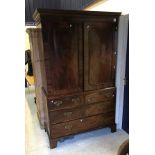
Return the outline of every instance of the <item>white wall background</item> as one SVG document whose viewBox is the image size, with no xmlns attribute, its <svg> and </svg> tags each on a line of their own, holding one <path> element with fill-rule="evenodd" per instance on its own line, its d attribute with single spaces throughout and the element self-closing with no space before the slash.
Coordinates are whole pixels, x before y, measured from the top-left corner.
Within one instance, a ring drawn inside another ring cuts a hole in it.
<svg viewBox="0 0 155 155">
<path fill-rule="evenodd" d="M 100 1 L 86 8 L 85 10 L 94 11 L 109 11 L 118 12 L 122 12 L 122 14 L 128 14 L 129 12 L 129 0 L 98 0 Z"/>
</svg>

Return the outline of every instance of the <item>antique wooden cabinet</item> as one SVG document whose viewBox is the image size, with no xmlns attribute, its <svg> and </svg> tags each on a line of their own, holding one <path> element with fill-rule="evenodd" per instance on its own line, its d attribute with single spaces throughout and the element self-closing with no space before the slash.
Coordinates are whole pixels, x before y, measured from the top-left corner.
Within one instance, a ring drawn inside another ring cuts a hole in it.
<svg viewBox="0 0 155 155">
<path fill-rule="evenodd" d="M 72 11 L 37 9 L 33 15 L 37 28 L 26 30 L 29 34 L 32 53 L 32 59 L 33 63 L 35 80 L 38 115 L 42 129 L 44 127 L 48 134 L 51 148 L 55 148 L 59 139 L 70 135 L 78 133 L 103 127 L 110 127 L 113 133 L 116 129 L 115 122 L 115 97 L 116 92 L 115 83 L 115 73 L 117 49 L 117 37 L 118 19 L 121 13 L 107 12 Z"/>
</svg>

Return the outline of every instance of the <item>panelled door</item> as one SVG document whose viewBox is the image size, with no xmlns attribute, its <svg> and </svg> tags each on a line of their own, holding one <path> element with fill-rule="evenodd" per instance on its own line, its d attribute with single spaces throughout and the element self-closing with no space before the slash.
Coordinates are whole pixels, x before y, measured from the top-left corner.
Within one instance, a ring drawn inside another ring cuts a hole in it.
<svg viewBox="0 0 155 155">
<path fill-rule="evenodd" d="M 66 94 L 83 91 L 83 71 L 82 67 L 83 63 L 82 54 L 82 24 L 77 22 L 62 21 L 58 22 L 53 22 L 48 24 L 46 29 L 49 31 L 44 32 L 44 43 L 46 50 L 48 56 L 45 62 L 47 77 L 48 88 L 48 92 L 51 92 L 52 95 L 61 95 Z"/>
<path fill-rule="evenodd" d="M 115 86 L 115 65 L 116 49 L 115 44 L 116 46 L 115 38 L 116 40 L 116 23 L 112 21 L 108 21 L 110 22 L 89 22 L 84 24 L 84 89 L 87 90 L 101 89 L 102 88 L 111 87 Z"/>
</svg>

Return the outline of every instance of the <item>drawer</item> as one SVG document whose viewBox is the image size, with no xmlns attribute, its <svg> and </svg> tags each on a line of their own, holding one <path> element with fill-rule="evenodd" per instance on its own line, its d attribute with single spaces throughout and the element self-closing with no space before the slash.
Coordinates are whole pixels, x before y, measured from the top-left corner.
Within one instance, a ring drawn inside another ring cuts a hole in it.
<svg viewBox="0 0 155 155">
<path fill-rule="evenodd" d="M 89 130 L 101 127 L 107 126 L 113 124 L 114 124 L 115 120 L 115 116 L 114 112 L 110 112 L 112 113 L 103 114 L 99 115 L 76 120 L 64 123 L 57 124 L 55 125 L 51 125 L 51 135 L 52 137 L 50 138 L 56 138 L 66 136 L 72 134 L 78 133 L 80 132 Z"/>
<path fill-rule="evenodd" d="M 55 111 L 51 111 L 49 115 L 50 116 L 50 120 L 51 124 L 53 124 L 67 121 L 81 118 L 85 116 L 84 113 L 85 115 L 85 111 L 84 107 L 79 107 L 77 108 L 70 109 L 66 109 Z"/>
<path fill-rule="evenodd" d="M 112 89 L 108 89 L 102 90 L 92 93 L 85 95 L 85 103 L 90 104 L 90 103 L 94 103 L 103 101 L 112 100 L 114 101 L 115 99 L 115 88 L 110 88 Z"/>
<path fill-rule="evenodd" d="M 58 98 L 54 99 L 49 101 L 48 107 L 50 111 L 55 110 L 65 109 L 77 107 L 83 104 L 84 100 L 83 96 L 81 95 L 78 95 L 74 96 L 70 96 Z"/>
<path fill-rule="evenodd" d="M 104 113 L 115 111 L 115 102 L 111 100 L 107 101 L 91 104 L 88 104 L 86 107 L 85 112 L 85 116 L 90 116 L 99 114 Z"/>
</svg>

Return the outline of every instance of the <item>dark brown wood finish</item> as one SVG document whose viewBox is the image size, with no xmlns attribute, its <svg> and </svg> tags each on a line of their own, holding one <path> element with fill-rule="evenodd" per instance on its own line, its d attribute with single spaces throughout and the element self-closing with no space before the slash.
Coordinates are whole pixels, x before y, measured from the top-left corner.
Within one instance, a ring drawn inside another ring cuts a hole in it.
<svg viewBox="0 0 155 155">
<path fill-rule="evenodd" d="M 84 64 L 85 62 L 84 69 L 85 67 L 84 73 L 85 83 L 84 81 L 85 87 L 84 85 L 85 90 L 92 90 L 110 87 L 114 87 L 115 85 L 115 81 L 114 76 L 113 78 L 115 68 L 115 64 L 113 64 L 113 56 L 115 52 L 115 47 L 114 49 L 115 41 L 115 24 L 116 20 L 109 22 L 93 22 L 85 23 L 84 28 L 84 42 L 85 46 L 84 51 L 85 49 L 84 55 L 85 53 L 84 60 Z"/>
<path fill-rule="evenodd" d="M 113 124 L 114 120 L 115 116 L 114 118 L 114 113 L 106 113 L 108 114 L 103 114 L 95 116 L 89 117 L 83 119 L 79 119 L 74 121 L 71 121 L 67 122 L 54 125 L 51 126 L 52 139 L 53 138 L 57 138 L 68 135 L 78 133 L 82 131 L 87 131 L 87 130 L 108 125 L 109 124 Z"/>
<path fill-rule="evenodd" d="M 92 92 L 93 93 L 87 93 L 85 96 L 85 103 L 90 104 L 90 103 L 94 103 L 104 101 L 106 101 L 110 99 L 111 101 L 111 99 L 115 100 L 115 94 L 116 96 L 115 88 L 110 88 L 112 89 L 102 89 L 98 91 L 97 90 Z"/>
<path fill-rule="evenodd" d="M 44 9 L 39 8 L 37 9 L 36 9 L 33 15 L 33 19 L 34 19 L 36 24 L 41 21 L 40 19 L 46 19 L 44 18 L 45 16 L 47 21 L 47 17 L 48 19 L 49 20 L 54 19 L 52 18 L 57 17 L 57 20 L 61 19 L 61 20 L 66 17 L 71 17 L 69 18 L 71 19 L 67 18 L 69 20 L 73 20 L 74 18 L 76 22 L 75 16 L 76 17 L 79 17 L 81 20 L 86 21 L 90 19 L 93 20 L 104 20 L 108 18 L 110 19 L 110 17 L 113 18 L 117 18 L 118 20 L 118 16 L 119 17 L 121 13 L 119 12 L 103 12 L 95 11 L 75 10 L 60 10 Z M 93 19 L 97 17 L 99 19 Z M 116 21 L 117 23 L 117 20 Z"/>
<path fill-rule="evenodd" d="M 42 90 L 42 98 L 44 105 L 44 117 L 45 115 L 44 120 L 44 126 L 45 132 L 46 130 L 49 136 L 50 134 L 50 124 L 51 120 L 49 118 L 48 105 L 47 95 L 43 89 L 43 86 L 41 90 Z"/>
<path fill-rule="evenodd" d="M 79 133 L 90 131 L 97 129 L 99 129 L 105 127 L 110 127 L 111 128 L 111 132 L 116 132 L 116 124 L 110 124 L 112 125 L 109 124 L 105 125 L 107 124 L 102 124 L 102 126 L 98 126 L 95 128 L 90 128 L 87 130 L 85 129 L 84 131 L 80 131 L 76 132 Z M 62 140 L 62 137 L 58 138 L 52 138 L 51 136 L 50 141 L 50 148 L 52 148 L 52 149 L 57 147 L 57 143 L 61 138 Z M 68 135 L 63 135 L 63 138 L 67 138 L 69 136 L 74 134 L 68 134 L 70 135 L 66 134 Z"/>
<path fill-rule="evenodd" d="M 117 41 L 117 32 L 118 18 L 121 13 L 107 12 L 74 11 L 61 11 L 53 10 L 39 9 L 35 12 L 33 17 L 37 25 L 36 34 L 38 33 L 35 39 L 30 34 L 31 42 L 31 47 L 33 50 L 33 64 L 39 64 L 34 66 L 34 70 L 37 72 L 35 78 L 36 78 L 36 96 L 42 95 L 38 99 L 38 115 L 43 114 L 44 119 L 38 118 L 43 125 L 48 134 L 51 148 L 55 148 L 59 139 L 70 135 L 103 127 L 110 127 L 112 132 L 116 132 L 115 115 L 115 102 L 116 98 L 115 77 L 115 73 Z M 37 81 L 40 81 L 39 90 L 37 90 L 38 83 Z"/>
<path fill-rule="evenodd" d="M 83 105 L 84 101 L 84 99 L 83 95 L 75 95 L 73 96 L 60 97 L 58 98 L 59 97 L 52 99 L 50 99 L 49 102 L 48 106 L 50 111 L 58 110 L 63 109 L 67 109 L 77 107 Z"/>
<path fill-rule="evenodd" d="M 87 105 L 80 106 L 75 108 L 69 109 L 58 110 L 54 111 L 50 111 L 50 118 L 51 124 L 54 124 L 68 121 L 77 119 L 86 117 L 95 115 L 103 113 L 107 113 L 113 111 L 115 111 L 115 104 L 113 99 L 105 102 L 103 102 L 95 103 Z"/>
<path fill-rule="evenodd" d="M 77 107 L 79 108 L 69 109 L 60 110 L 51 112 L 50 111 L 50 116 L 51 124 L 59 123 L 68 121 L 77 119 L 82 118 L 86 115 L 83 114 L 85 113 L 85 109 L 81 107 Z"/>
<path fill-rule="evenodd" d="M 39 121 L 40 122 L 40 126 L 41 128 L 45 128 L 45 116 L 47 112 L 46 108 L 45 110 L 45 105 L 43 100 L 42 87 L 47 91 L 46 75 L 45 71 L 44 58 L 43 50 L 44 51 L 43 47 L 43 43 L 41 29 L 39 28 L 29 28 L 28 27 L 27 32 L 29 35 L 30 44 L 31 50 L 31 54 L 33 69 L 34 79 L 35 83 L 36 101 L 37 108 Z"/>
<path fill-rule="evenodd" d="M 113 111 L 114 113 L 115 109 L 115 103 L 112 99 L 111 101 L 101 102 L 92 104 L 85 106 L 85 116 L 90 116 L 99 114 L 104 113 L 112 112 Z"/>
<path fill-rule="evenodd" d="M 82 76 L 83 78 L 82 61 L 82 27 L 80 23 L 70 22 L 65 21 L 63 22 L 49 22 L 47 26 L 46 31 L 44 31 L 43 38 L 45 43 L 45 49 L 47 52 L 45 56 L 48 59 L 45 61 L 45 65 L 47 72 L 47 83 L 48 91 L 52 96 L 56 95 L 67 94 L 75 92 L 81 92 L 83 89 L 83 81 Z"/>
</svg>

